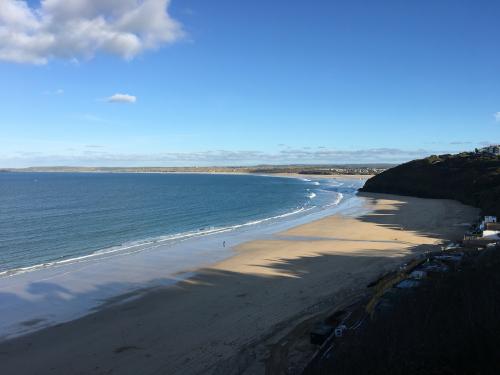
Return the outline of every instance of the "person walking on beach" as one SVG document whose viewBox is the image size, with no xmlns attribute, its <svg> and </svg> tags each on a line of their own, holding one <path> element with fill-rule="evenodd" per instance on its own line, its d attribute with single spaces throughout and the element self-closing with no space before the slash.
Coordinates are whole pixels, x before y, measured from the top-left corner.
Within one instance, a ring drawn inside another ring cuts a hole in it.
<svg viewBox="0 0 500 375">
<path fill-rule="evenodd" d="M 226 243 L 226 241 L 223 241 L 223 246 L 225 249 Z"/>
</svg>

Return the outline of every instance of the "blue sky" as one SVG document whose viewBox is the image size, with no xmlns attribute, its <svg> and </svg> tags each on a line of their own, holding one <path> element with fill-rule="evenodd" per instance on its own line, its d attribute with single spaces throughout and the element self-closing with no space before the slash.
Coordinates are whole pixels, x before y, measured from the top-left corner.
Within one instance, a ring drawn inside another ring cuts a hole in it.
<svg viewBox="0 0 500 375">
<path fill-rule="evenodd" d="M 29 1 L 8 0 L 0 6 L 0 129 L 1 133 L 0 168 L 39 165 L 222 165 L 270 163 L 307 163 L 400 162 L 433 153 L 454 152 L 500 142 L 500 101 L 500 4 L 496 1 L 425 0 L 419 1 L 279 1 L 145 0 L 155 10 L 136 12 L 142 3 L 135 0 L 123 0 L 119 12 L 115 0 L 63 0 Z M 75 31 L 75 25 L 90 25 L 95 28 Z M 71 10 L 67 3 L 77 4 Z M 63 22 L 52 22 L 60 16 Z"/>
</svg>

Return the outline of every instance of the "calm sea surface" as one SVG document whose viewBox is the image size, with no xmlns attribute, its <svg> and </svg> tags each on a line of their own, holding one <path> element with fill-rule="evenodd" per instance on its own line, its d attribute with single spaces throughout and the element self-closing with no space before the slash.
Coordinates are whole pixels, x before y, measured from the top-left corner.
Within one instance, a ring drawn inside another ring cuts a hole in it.
<svg viewBox="0 0 500 375">
<path fill-rule="evenodd" d="M 334 202 L 339 196 L 336 186 L 320 186 L 318 182 L 297 179 L 238 175 L 166 174 L 5 173 L 0 173 L 0 272 L 85 256 L 96 252 L 140 242 L 154 241 L 160 238 L 179 238 L 211 232 L 223 228 L 229 230 L 244 225 L 252 225 L 308 210 L 319 204 Z"/>
</svg>

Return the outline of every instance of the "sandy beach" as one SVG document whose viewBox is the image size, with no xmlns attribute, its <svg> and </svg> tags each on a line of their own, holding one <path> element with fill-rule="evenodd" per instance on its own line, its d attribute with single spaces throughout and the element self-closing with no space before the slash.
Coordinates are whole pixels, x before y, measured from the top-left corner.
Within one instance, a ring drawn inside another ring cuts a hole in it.
<svg viewBox="0 0 500 375">
<path fill-rule="evenodd" d="M 362 196 L 367 212 L 359 216 L 335 215 L 293 228 L 269 238 L 244 243 L 235 249 L 235 255 L 214 265 L 198 270 L 195 276 L 172 286 L 159 287 L 132 301 L 112 304 L 93 314 L 0 344 L 0 374 L 265 374 L 274 347 L 286 337 L 290 340 L 298 339 L 305 332 L 293 332 L 297 325 L 322 315 L 362 295 L 370 281 L 416 254 L 433 249 L 444 241 L 460 238 L 466 227 L 478 214 L 477 210 L 457 202 L 372 194 Z M 277 365 L 286 366 L 286 360 Z"/>
</svg>

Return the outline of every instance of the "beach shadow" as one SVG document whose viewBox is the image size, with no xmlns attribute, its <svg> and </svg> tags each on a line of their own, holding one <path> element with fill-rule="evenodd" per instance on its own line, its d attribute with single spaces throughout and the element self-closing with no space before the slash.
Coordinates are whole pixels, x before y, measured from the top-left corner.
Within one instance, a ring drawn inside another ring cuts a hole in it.
<svg viewBox="0 0 500 375">
<path fill-rule="evenodd" d="M 256 266 L 259 272 L 235 272 L 227 269 L 203 268 L 190 278 L 172 285 L 172 278 L 152 279 L 150 284 L 163 286 L 144 289 L 136 287 L 134 291 L 103 301 L 96 311 L 79 319 L 40 330 L 29 335 L 8 340 L 0 343 L 1 362 L 0 373 L 32 374 L 50 372 L 62 374 L 75 373 L 131 373 L 129 369 L 150 369 L 153 360 L 157 373 L 209 373 L 208 369 L 234 369 L 254 361 L 258 351 L 255 346 L 261 341 L 295 324 L 306 316 L 312 316 L 333 310 L 348 297 L 363 295 L 367 290 L 368 284 L 412 256 L 437 248 L 433 245 L 413 245 L 386 255 L 368 244 L 365 250 L 347 254 L 319 252 L 313 255 L 283 259 Z M 451 230 L 430 221 L 415 220 L 416 212 L 408 197 L 398 197 L 392 205 L 360 216 L 358 220 L 397 230 L 402 228 L 430 238 L 443 239 L 456 231 L 456 219 L 450 221 Z M 9 304 L 35 311 L 42 305 L 72 303 L 68 300 L 85 300 L 94 299 L 105 291 L 131 289 L 129 283 L 109 283 L 97 285 L 90 292 L 72 293 L 62 285 L 48 282 L 38 282 L 28 285 L 27 294 L 38 297 L 32 300 L 9 293 L 0 293 L 0 302 L 4 307 Z M 442 206 L 451 218 L 456 214 L 455 210 L 464 210 L 472 218 L 476 213 L 474 209 L 454 204 Z M 394 196 L 360 194 L 368 203 L 383 199 L 395 200 Z M 78 353 L 78 366 L 75 370 L 74 353 Z M 22 322 L 29 328 L 33 320 Z M 427 209 L 424 201 L 419 209 Z"/>
<path fill-rule="evenodd" d="M 366 193 L 360 192 L 357 195 L 366 201 L 368 205 L 373 206 L 384 199 L 392 202 L 384 208 L 377 209 L 356 218 L 361 221 L 378 225 L 389 229 L 411 231 L 421 236 L 443 240 L 453 239 L 457 240 L 462 239 L 463 234 L 469 225 L 473 223 L 479 216 L 479 209 L 469 206 L 464 205 L 456 201 L 436 199 L 429 199 L 373 193 Z M 425 213 L 434 211 L 438 211 L 438 214 L 433 216 L 439 217 L 439 221 L 432 216 Z"/>
<path fill-rule="evenodd" d="M 155 359 L 158 368 L 165 368 L 164 374 L 190 373 L 190 366 L 196 366 L 197 361 L 206 361 L 217 368 L 239 366 L 240 359 L 245 364 L 254 357 L 257 343 L 252 343 L 256 336 L 244 337 L 249 332 L 267 332 L 271 335 L 295 324 L 304 316 L 313 316 L 333 309 L 354 291 L 344 292 L 343 287 L 356 288 L 358 294 L 368 290 L 367 285 L 383 273 L 395 268 L 402 261 L 401 257 L 390 258 L 379 255 L 376 249 L 368 249 L 360 255 L 320 254 L 272 262 L 260 267 L 273 273 L 249 274 L 209 268 L 200 269 L 194 276 L 173 286 L 165 286 L 132 292 L 104 301 L 98 310 L 81 318 L 37 331 L 28 335 L 0 342 L 1 363 L 0 373 L 33 374 L 55 369 L 55 374 L 74 373 L 75 365 L 72 353 L 78 353 L 79 361 L 77 367 L 79 373 L 127 373 L 129 368 L 147 368 Z M 0 294 L 1 303 L 21 303 L 24 308 L 36 310 L 40 305 L 70 303 L 68 293 L 72 299 L 89 299 L 109 288 L 123 288 L 119 283 L 110 283 L 99 286 L 91 292 L 72 294 L 60 285 L 45 282 L 31 284 L 28 290 L 39 298 L 34 302 L 9 294 Z M 46 321 L 29 320 L 21 323 L 25 328 L 44 327 Z M 188 364 L 181 358 L 192 351 L 199 358 Z M 227 342 L 227 332 L 234 332 L 233 344 Z M 168 278 L 155 280 L 157 284 L 167 283 Z M 421 252 L 421 248 L 417 246 L 410 251 Z M 249 312 L 240 316 L 242 309 Z M 228 353 L 219 356 L 212 353 Z M 101 372 L 94 372 L 98 366 Z"/>
</svg>

